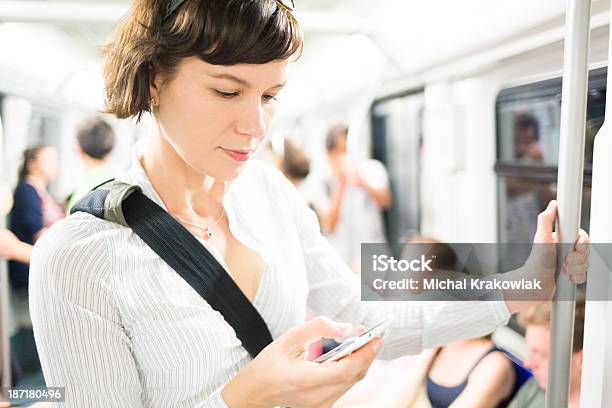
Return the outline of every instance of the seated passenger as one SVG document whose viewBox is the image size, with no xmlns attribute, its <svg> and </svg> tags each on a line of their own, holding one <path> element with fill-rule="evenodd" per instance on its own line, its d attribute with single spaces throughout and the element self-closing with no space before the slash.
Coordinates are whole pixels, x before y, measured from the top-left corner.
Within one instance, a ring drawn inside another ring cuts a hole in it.
<svg viewBox="0 0 612 408">
<path fill-rule="evenodd" d="M 495 347 L 489 336 L 471 339 L 454 342 L 437 350 L 432 361 L 426 380 L 427 395 L 433 408 L 451 407 L 501 407 L 505 406 L 514 389 L 515 380 L 515 373 L 512 362 L 508 359 L 502 351 Z M 432 239 L 418 236 L 411 239 L 409 243 L 428 243 L 435 244 L 429 252 L 433 261 L 432 266 L 436 269 L 452 270 L 456 267 L 457 257 L 453 249 L 448 245 Z"/>
<path fill-rule="evenodd" d="M 543 304 L 531 308 L 519 314 L 519 323 L 526 328 L 525 340 L 527 344 L 528 352 L 524 365 L 533 372 L 533 377 L 522 386 L 508 408 L 528 408 L 543 407 L 545 402 L 545 391 L 547 383 L 549 347 L 550 335 L 550 326 L 551 304 Z M 573 352 L 571 362 L 570 385 L 568 408 L 580 407 L 580 396 L 582 356 L 584 326 L 585 304 L 584 300 L 577 300 L 576 305 L 573 344 Z"/>
<path fill-rule="evenodd" d="M 427 377 L 427 393 L 433 408 L 452 407 L 505 407 L 513 391 L 516 379 L 512 362 L 507 358 L 503 352 L 495 346 L 488 336 L 479 338 L 455 342 L 439 349 L 433 361 Z"/>
</svg>

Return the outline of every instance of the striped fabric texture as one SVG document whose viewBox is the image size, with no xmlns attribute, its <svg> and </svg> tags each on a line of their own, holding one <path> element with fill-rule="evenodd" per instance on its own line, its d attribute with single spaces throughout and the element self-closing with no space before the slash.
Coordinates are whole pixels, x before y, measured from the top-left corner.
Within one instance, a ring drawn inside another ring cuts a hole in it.
<svg viewBox="0 0 612 408">
<path fill-rule="evenodd" d="M 30 271 L 30 309 L 38 349 L 47 386 L 66 386 L 66 407 L 226 407 L 219 392 L 251 359 L 230 325 L 137 236 L 128 228 L 98 219 L 88 214 L 76 213 L 51 227 L 36 244 Z M 290 183 L 274 167 L 252 159 L 238 178 L 228 186 L 224 200 L 231 230 L 235 237 L 261 254 L 266 264 L 253 302 L 275 339 L 288 329 L 303 323 L 307 308 L 338 321 L 369 325 L 392 313 L 395 317 L 392 327 L 386 331 L 380 358 L 394 358 L 459 339 L 484 335 L 508 320 L 509 314 L 504 302 L 360 302 L 360 279 L 344 264 L 322 235 L 315 215 Z M 154 190 L 135 154 L 132 168 L 121 178 L 126 182 L 140 185 L 147 196 L 163 207 L 163 203 Z M 199 241 L 227 268 L 222 256 L 207 241 Z"/>
</svg>

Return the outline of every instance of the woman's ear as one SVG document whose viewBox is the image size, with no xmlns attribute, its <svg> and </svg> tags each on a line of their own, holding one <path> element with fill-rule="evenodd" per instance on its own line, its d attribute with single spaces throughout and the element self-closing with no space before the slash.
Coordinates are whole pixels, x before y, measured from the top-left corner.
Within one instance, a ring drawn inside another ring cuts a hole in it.
<svg viewBox="0 0 612 408">
<path fill-rule="evenodd" d="M 156 107 L 159 103 L 159 90 L 161 86 L 161 82 L 160 77 L 157 73 L 155 68 L 153 64 L 149 63 L 148 67 L 149 79 L 149 89 L 150 95 L 151 101 L 150 99 L 151 108 Z"/>
</svg>

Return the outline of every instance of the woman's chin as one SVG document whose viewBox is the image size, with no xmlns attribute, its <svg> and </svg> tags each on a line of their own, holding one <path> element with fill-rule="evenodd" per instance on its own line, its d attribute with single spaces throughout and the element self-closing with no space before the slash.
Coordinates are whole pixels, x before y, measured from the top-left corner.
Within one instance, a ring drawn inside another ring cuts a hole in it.
<svg viewBox="0 0 612 408">
<path fill-rule="evenodd" d="M 209 174 L 205 169 L 201 172 L 210 176 L 217 180 L 222 181 L 231 181 L 239 176 L 243 170 L 245 166 L 246 162 L 238 164 L 234 164 L 230 166 L 225 165 L 221 167 L 216 169 L 216 171 L 211 171 Z"/>
</svg>

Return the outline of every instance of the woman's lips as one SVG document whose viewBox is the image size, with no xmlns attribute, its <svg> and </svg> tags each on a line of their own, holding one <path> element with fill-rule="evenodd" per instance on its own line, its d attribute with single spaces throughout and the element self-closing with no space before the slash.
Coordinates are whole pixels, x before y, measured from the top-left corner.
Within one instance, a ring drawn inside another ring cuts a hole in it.
<svg viewBox="0 0 612 408">
<path fill-rule="evenodd" d="M 222 148 L 223 151 L 229 156 L 235 160 L 241 162 L 247 161 L 252 151 L 248 150 L 234 150 L 226 149 Z"/>
</svg>

